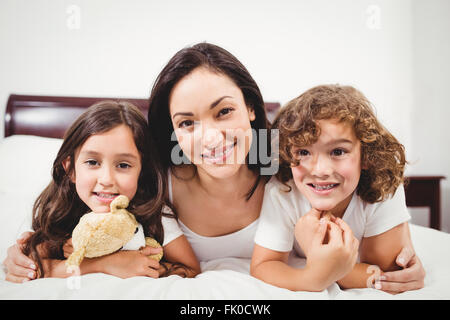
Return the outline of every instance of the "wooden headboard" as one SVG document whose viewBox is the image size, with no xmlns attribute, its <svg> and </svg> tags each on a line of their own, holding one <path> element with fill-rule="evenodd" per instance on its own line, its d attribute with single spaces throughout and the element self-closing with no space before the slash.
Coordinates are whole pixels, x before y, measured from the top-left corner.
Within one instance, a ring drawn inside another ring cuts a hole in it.
<svg viewBox="0 0 450 320">
<path fill-rule="evenodd" d="M 51 96 L 36 96 L 11 94 L 8 100 L 5 118 L 5 137 L 13 135 L 31 135 L 55 138 L 62 138 L 66 130 L 77 117 L 93 104 L 102 100 L 122 100 L 130 102 L 139 107 L 146 117 L 148 113 L 148 99 L 118 98 L 69 97 Z M 277 112 L 280 107 L 280 103 L 264 103 L 268 116 L 273 115 Z"/>
</svg>

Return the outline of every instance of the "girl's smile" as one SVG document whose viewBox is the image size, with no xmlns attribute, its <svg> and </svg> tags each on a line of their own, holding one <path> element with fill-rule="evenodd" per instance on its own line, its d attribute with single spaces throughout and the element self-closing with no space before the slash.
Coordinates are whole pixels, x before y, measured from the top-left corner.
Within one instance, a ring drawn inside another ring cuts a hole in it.
<svg viewBox="0 0 450 320">
<path fill-rule="evenodd" d="M 296 160 L 301 163 L 297 166 L 291 168 L 294 181 L 297 187 L 308 199 L 312 207 L 324 211 L 331 211 L 336 216 L 342 216 L 351 199 L 353 193 L 356 189 L 358 185 L 361 171 L 361 145 L 355 134 L 353 128 L 348 124 L 331 119 L 317 121 L 321 133 L 317 141 L 313 145 L 302 147 L 293 147 L 292 152 Z"/>
</svg>

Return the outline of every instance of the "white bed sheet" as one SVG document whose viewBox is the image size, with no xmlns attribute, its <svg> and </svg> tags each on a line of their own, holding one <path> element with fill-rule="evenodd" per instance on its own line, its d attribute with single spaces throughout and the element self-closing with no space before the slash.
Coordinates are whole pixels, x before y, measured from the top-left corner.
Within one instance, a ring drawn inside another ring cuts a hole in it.
<svg viewBox="0 0 450 320">
<path fill-rule="evenodd" d="M 11 283 L 4 280 L 6 271 L 0 267 L 0 299 L 194 299 L 198 300 L 211 299 L 250 299 L 254 300 L 265 299 L 283 299 L 287 300 L 300 299 L 450 299 L 450 234 L 419 226 L 411 225 L 411 234 L 416 251 L 421 259 L 427 273 L 424 289 L 393 295 L 373 289 L 359 289 L 341 290 L 335 283 L 322 292 L 294 292 L 267 284 L 249 275 L 250 259 L 227 258 L 201 263 L 202 273 L 193 279 L 186 279 L 176 276 L 158 279 L 139 277 L 123 279 L 101 273 L 84 275 L 78 278 L 62 279 L 39 279 L 20 284 Z M 25 136 L 15 136 L 1 140 L 0 148 L 0 261 L 5 260 L 7 248 L 13 244 L 24 221 L 31 212 L 33 201 L 49 180 L 51 165 L 61 142 L 60 140 Z M 290 263 L 299 266 L 305 264 L 303 259 L 292 256 Z"/>
</svg>

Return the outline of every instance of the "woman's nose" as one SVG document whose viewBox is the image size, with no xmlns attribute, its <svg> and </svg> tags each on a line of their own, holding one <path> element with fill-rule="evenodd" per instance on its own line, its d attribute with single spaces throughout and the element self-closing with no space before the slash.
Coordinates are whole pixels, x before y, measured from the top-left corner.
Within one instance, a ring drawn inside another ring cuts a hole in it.
<svg viewBox="0 0 450 320">
<path fill-rule="evenodd" d="M 219 146 L 223 143 L 223 137 L 222 132 L 215 127 L 211 126 L 205 126 L 204 130 L 203 131 L 203 146 L 209 149 L 213 149 Z"/>
</svg>

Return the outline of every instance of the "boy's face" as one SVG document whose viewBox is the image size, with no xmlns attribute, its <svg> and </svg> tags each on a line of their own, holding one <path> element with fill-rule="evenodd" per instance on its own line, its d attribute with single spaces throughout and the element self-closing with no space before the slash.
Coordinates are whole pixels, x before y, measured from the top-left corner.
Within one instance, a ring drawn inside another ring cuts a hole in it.
<svg viewBox="0 0 450 320">
<path fill-rule="evenodd" d="M 299 165 L 291 168 L 295 184 L 299 190 L 309 201 L 312 207 L 324 211 L 330 211 L 336 216 L 342 216 L 350 201 L 359 181 L 361 172 L 361 144 L 355 135 L 353 128 L 348 124 L 339 122 L 333 119 L 316 121 L 319 127 L 321 132 L 317 142 L 312 145 L 305 147 L 293 147 L 292 152 L 295 158 L 300 161 Z"/>
</svg>

